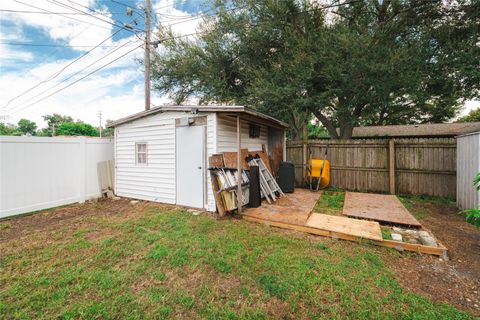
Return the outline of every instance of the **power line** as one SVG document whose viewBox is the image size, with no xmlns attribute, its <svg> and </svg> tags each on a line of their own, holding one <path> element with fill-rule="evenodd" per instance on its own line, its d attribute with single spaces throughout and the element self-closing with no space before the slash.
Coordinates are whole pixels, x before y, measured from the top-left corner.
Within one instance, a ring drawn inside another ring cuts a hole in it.
<svg viewBox="0 0 480 320">
<path fill-rule="evenodd" d="M 5 106 L 3 106 L 3 108 L 7 107 L 10 103 L 29 92 L 36 88 L 44 83 L 45 83 L 52 80 L 62 73 L 64 70 L 90 53 L 99 46 L 100 46 L 107 41 L 120 32 L 123 29 L 119 29 L 110 36 L 101 41 L 97 46 L 86 52 L 71 62 L 66 65 L 56 72 L 52 74 L 46 79 L 42 81 L 30 88 L 20 94 L 9 100 Z"/>
<path fill-rule="evenodd" d="M 59 13 L 54 12 L 49 10 L 34 6 L 24 2 L 17 0 L 13 0 L 16 2 L 27 6 L 30 7 L 52 14 L 54 14 L 79 22 L 88 24 L 101 28 L 109 30 L 111 29 L 104 26 L 101 26 L 96 24 L 75 18 Z"/>
<path fill-rule="evenodd" d="M 63 90 L 80 81 L 84 79 L 90 75 L 104 68 L 114 62 L 118 60 L 128 54 L 141 47 L 144 44 L 142 44 L 124 54 L 101 67 L 91 72 L 85 76 L 56 91 L 43 98 L 24 107 L 14 111 L 10 114 L 14 114 L 23 110 L 37 103 L 42 101 Z M 199 32 L 182 35 L 178 36 L 174 36 L 162 39 L 162 41 L 171 40 L 189 36 L 201 34 L 207 32 L 205 31 L 203 32 Z M 67 77 L 69 78 L 64 79 L 58 84 L 52 87 L 37 95 L 30 99 L 31 100 L 48 91 L 76 75 L 78 72 L 74 75 Z M 104 56 L 88 66 L 81 70 L 79 72 L 84 71 L 84 70 L 107 56 Z M 17 107 L 22 105 L 23 104 L 17 105 Z M 118 48 L 113 51 L 119 50 Z M 111 51 L 108 55 L 112 53 Z M 23 102 L 27 103 L 28 101 Z"/>
<path fill-rule="evenodd" d="M 146 31 L 138 29 L 131 30 L 134 28 L 128 28 L 126 27 L 107 20 L 105 20 L 99 17 L 83 11 L 76 8 L 60 2 L 56 0 L 46 0 L 49 2 L 56 5 L 79 12 L 83 13 L 92 17 L 93 18 L 103 22 L 119 28 L 127 30 L 130 32 L 135 33 L 135 31 L 139 31 L 144 32 Z"/>
<path fill-rule="evenodd" d="M 114 3 L 119 4 L 127 8 L 133 9 L 132 10 L 132 11 L 137 13 L 138 14 L 142 17 L 145 18 L 145 14 L 140 11 L 136 11 L 138 10 L 133 6 L 128 5 L 122 2 L 115 0 L 109 0 Z"/>
<path fill-rule="evenodd" d="M 71 12 L 48 12 L 40 11 L 20 10 L 0 9 L 0 12 L 20 13 L 23 14 L 54 14 L 61 15 L 59 14 L 66 15 L 88 15 L 87 13 Z M 103 13 L 97 12 L 93 12 L 89 14 L 94 14 L 103 15 Z M 123 12 L 109 12 L 112 14 L 123 14 Z"/>
<path fill-rule="evenodd" d="M 54 85 L 43 91 L 30 98 L 29 100 L 22 102 L 16 106 L 11 109 L 13 109 L 17 108 L 30 101 L 57 87 L 63 83 L 71 79 L 75 76 L 79 74 L 97 63 L 98 62 L 102 60 L 124 47 L 128 44 L 132 42 L 133 41 L 128 41 L 123 45 L 111 51 L 102 57 L 96 60 L 80 70 L 70 75 Z M 139 47 L 137 45 L 137 47 L 135 49 Z"/>
<path fill-rule="evenodd" d="M 106 45 L 102 46 L 82 45 L 72 45 L 52 44 L 45 44 L 27 43 L 7 42 L 0 42 L 0 44 L 10 45 L 17 46 L 22 46 L 43 47 L 53 47 L 74 48 L 110 48 L 119 47 L 116 45 Z"/>
<path fill-rule="evenodd" d="M 14 114 L 21 111 L 42 101 L 52 96 L 57 93 L 62 91 L 71 86 L 79 82 L 93 74 L 99 71 L 115 62 L 131 53 L 132 52 L 142 46 L 140 45 L 125 53 L 113 60 L 96 69 L 84 76 L 65 86 L 43 98 L 39 100 L 29 104 L 26 106 L 11 113 Z"/>
</svg>

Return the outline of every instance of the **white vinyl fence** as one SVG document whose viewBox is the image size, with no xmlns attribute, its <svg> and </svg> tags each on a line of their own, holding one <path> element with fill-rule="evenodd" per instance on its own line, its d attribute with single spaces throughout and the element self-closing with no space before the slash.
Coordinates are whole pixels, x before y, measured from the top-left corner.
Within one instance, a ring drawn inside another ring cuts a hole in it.
<svg viewBox="0 0 480 320">
<path fill-rule="evenodd" d="M 475 208 L 480 205 L 480 192 L 473 185 L 473 181 L 476 174 L 480 172 L 480 132 L 457 136 L 457 207 L 462 210 L 466 209 Z"/>
<path fill-rule="evenodd" d="M 97 170 L 98 162 L 112 160 L 114 156 L 113 139 L 107 139 L 83 137 L 22 137 L 0 136 L 0 218 L 72 203 L 84 201 L 101 195 Z"/>
</svg>

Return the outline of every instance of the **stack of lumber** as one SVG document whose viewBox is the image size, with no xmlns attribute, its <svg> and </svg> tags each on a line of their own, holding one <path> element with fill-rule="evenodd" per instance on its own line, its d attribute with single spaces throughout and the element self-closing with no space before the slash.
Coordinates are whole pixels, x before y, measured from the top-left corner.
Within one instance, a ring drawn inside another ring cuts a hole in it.
<svg viewBox="0 0 480 320">
<path fill-rule="evenodd" d="M 238 172 L 237 167 L 237 152 L 225 152 L 221 154 L 215 154 L 209 157 L 209 168 L 211 179 L 217 210 L 220 217 L 224 217 L 227 213 L 237 209 Z M 248 205 L 249 201 L 248 197 L 249 191 L 249 165 L 247 159 L 250 157 L 258 157 L 262 159 L 267 169 L 271 172 L 270 162 L 267 153 L 263 151 L 250 151 L 247 149 L 241 149 L 240 162 L 242 179 L 242 206 Z"/>
</svg>

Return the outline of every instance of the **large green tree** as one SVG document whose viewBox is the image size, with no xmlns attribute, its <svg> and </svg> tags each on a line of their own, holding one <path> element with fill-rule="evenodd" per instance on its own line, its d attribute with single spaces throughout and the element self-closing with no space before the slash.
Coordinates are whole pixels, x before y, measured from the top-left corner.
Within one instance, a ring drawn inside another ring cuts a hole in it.
<svg viewBox="0 0 480 320">
<path fill-rule="evenodd" d="M 198 97 L 201 103 L 232 103 L 249 105 L 288 122 L 293 129 L 292 136 L 297 137 L 312 112 L 327 130 L 332 138 L 350 138 L 354 126 L 367 125 L 400 124 L 418 122 L 441 122 L 453 117 L 465 99 L 478 96 L 480 79 L 479 71 L 478 22 L 480 7 L 477 2 L 461 0 L 455 2 L 410 0 L 364 0 L 340 2 L 332 0 L 329 6 L 310 1 L 235 0 L 226 4 L 217 1 L 214 6 L 216 13 L 215 17 L 206 17 L 198 40 L 194 41 L 184 38 L 165 40 L 163 49 L 153 58 L 152 75 L 155 88 L 162 93 L 168 93 L 178 104 L 190 97 Z M 160 37 L 169 38 L 172 33 L 162 33 Z"/>
<path fill-rule="evenodd" d="M 54 113 L 55 114 L 47 115 L 43 116 L 44 121 L 48 122 L 47 123 L 47 127 L 43 129 L 42 130 L 39 134 L 45 136 L 50 136 L 57 135 L 56 129 L 63 123 L 72 122 L 74 122 L 72 117 L 68 116 L 66 116 Z"/>
<path fill-rule="evenodd" d="M 18 136 L 22 134 L 14 124 L 8 124 L 10 123 L 4 124 L 6 123 L 0 123 L 0 135 L 11 136 Z"/>
<path fill-rule="evenodd" d="M 36 123 L 30 120 L 26 119 L 20 119 L 18 122 L 17 130 L 21 132 L 21 133 L 25 135 L 29 134 L 31 135 L 35 135 L 36 133 L 37 126 Z"/>
</svg>

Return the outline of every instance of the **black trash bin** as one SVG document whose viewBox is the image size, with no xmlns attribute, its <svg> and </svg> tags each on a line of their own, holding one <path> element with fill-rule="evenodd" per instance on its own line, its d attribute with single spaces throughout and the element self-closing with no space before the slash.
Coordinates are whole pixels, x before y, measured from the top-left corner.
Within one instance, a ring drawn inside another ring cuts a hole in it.
<svg viewBox="0 0 480 320">
<path fill-rule="evenodd" d="M 253 208 L 261 207 L 260 179 L 259 176 L 259 167 L 257 166 L 251 166 L 250 168 L 249 183 L 249 206 Z"/>
<path fill-rule="evenodd" d="M 295 188 L 295 168 L 293 163 L 289 162 L 283 162 L 280 164 L 279 173 L 279 185 L 281 189 L 284 193 L 293 193 Z"/>
</svg>

